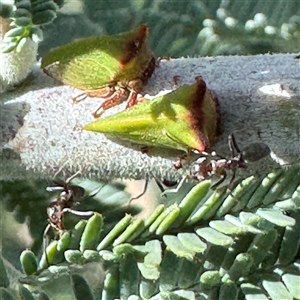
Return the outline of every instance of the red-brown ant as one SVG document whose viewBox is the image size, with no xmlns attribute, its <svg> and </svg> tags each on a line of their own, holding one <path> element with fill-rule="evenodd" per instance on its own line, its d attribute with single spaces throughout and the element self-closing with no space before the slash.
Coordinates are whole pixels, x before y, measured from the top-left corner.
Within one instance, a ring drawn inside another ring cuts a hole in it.
<svg viewBox="0 0 300 300">
<path fill-rule="evenodd" d="M 252 143 L 246 147 L 245 147 L 243 151 L 240 150 L 233 134 L 229 134 L 228 141 L 229 147 L 232 153 L 232 158 L 230 159 L 218 155 L 214 152 L 210 153 L 202 152 L 200 157 L 196 161 L 191 164 L 190 169 L 190 175 L 183 178 L 176 189 L 166 191 L 161 195 L 164 195 L 168 193 L 177 192 L 181 187 L 187 178 L 191 178 L 200 181 L 208 179 L 215 175 L 222 177 L 216 183 L 211 186 L 211 189 L 215 189 L 226 179 L 228 170 L 232 171 L 232 176 L 230 182 L 228 186 L 230 189 L 234 180 L 237 169 L 243 168 L 243 169 L 247 168 L 247 163 L 256 161 L 261 159 L 269 155 L 271 151 L 269 147 L 264 143 L 260 142 Z"/>
<path fill-rule="evenodd" d="M 58 230 L 64 230 L 64 226 L 63 219 L 64 213 L 69 212 L 75 215 L 87 217 L 92 215 L 94 213 L 90 211 L 84 211 L 86 212 L 73 210 L 71 208 L 79 199 L 84 197 L 85 191 L 82 187 L 71 185 L 69 182 L 81 173 L 79 171 L 69 178 L 64 182 L 56 183 L 55 187 L 48 187 L 47 190 L 51 192 L 56 191 L 61 191 L 60 195 L 56 198 L 53 199 L 47 209 L 48 219 L 49 223 L 45 230 L 46 234 L 50 227 L 52 227 Z"/>
<path fill-rule="evenodd" d="M 54 228 L 54 229 L 59 235 L 65 230 L 64 219 L 64 213 L 70 213 L 82 217 L 90 217 L 95 213 L 92 211 L 78 211 L 71 209 L 73 205 L 84 197 L 85 191 L 82 187 L 70 184 L 71 180 L 80 174 L 79 171 L 72 176 L 68 178 L 65 182 L 56 182 L 55 186 L 49 187 L 46 190 L 51 192 L 56 191 L 61 191 L 59 196 L 53 199 L 48 207 L 47 206 L 48 224 L 44 231 L 43 237 L 44 243 L 43 251 L 48 265 L 48 258 L 46 252 L 46 236 L 48 235 L 50 228 Z M 95 194 L 99 192 L 98 189 Z"/>
</svg>

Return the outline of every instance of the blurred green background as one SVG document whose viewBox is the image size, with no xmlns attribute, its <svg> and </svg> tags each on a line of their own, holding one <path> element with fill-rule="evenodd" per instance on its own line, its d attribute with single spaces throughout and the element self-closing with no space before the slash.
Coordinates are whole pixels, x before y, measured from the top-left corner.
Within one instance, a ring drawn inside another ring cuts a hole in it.
<svg viewBox="0 0 300 300">
<path fill-rule="evenodd" d="M 66 2 L 62 10 L 52 24 L 45 25 L 44 40 L 40 45 L 40 54 L 44 54 L 50 47 L 60 45 L 80 37 L 96 34 L 113 34 L 128 30 L 144 23 L 150 27 L 150 46 L 157 56 L 170 56 L 175 57 L 188 56 L 243 55 L 267 53 L 290 53 L 299 51 L 300 31 L 300 8 L 299 1 L 289 1 L 279 0 L 269 1 L 261 0 L 203 1 L 199 0 L 193 1 L 174 0 L 164 1 L 137 0 L 131 1 L 77 1 L 71 0 Z"/>
</svg>

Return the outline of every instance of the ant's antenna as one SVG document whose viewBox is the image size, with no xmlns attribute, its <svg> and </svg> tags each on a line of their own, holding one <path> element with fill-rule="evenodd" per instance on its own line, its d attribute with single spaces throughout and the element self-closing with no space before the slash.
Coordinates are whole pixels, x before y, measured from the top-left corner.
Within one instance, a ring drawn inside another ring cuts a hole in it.
<svg viewBox="0 0 300 300">
<path fill-rule="evenodd" d="M 236 157 L 236 156 L 240 159 L 242 157 L 242 153 L 236 141 L 235 137 L 233 133 L 230 133 L 228 137 L 228 143 L 229 149 L 230 149 L 232 153 L 232 157 Z"/>
</svg>

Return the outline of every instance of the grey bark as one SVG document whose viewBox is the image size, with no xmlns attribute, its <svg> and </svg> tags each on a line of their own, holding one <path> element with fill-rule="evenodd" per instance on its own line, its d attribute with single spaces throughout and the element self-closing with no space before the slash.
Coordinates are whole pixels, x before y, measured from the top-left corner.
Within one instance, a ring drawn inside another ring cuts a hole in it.
<svg viewBox="0 0 300 300">
<path fill-rule="evenodd" d="M 145 179 L 154 177 L 158 179 L 178 179 L 183 175 L 188 173 L 188 166 L 178 171 L 172 166 L 179 153 L 163 149 L 152 149 L 146 154 L 141 153 L 140 146 L 114 142 L 99 133 L 82 131 L 82 126 L 94 120 L 91 114 L 103 100 L 90 98 L 78 104 L 73 104 L 71 98 L 81 92 L 71 87 L 60 85 L 39 70 L 35 70 L 33 78 L 29 85 L 1 95 L 1 110 L 0 114 L 1 126 L 1 179 L 18 179 L 30 176 L 50 178 L 60 169 L 65 176 L 70 175 L 81 169 L 83 176 L 106 181 L 116 178 Z M 158 92 L 174 88 L 173 76 L 180 76 L 180 85 L 194 83 L 194 77 L 201 75 L 209 88 L 215 92 L 220 103 L 223 133 L 221 139 L 213 148 L 218 154 L 230 157 L 227 141 L 228 134 L 234 132 L 240 147 L 242 148 L 252 142 L 264 142 L 272 149 L 271 157 L 250 166 L 250 174 L 254 170 L 261 172 L 268 172 L 278 164 L 287 166 L 300 162 L 300 61 L 294 54 L 277 54 L 272 55 L 216 57 L 212 58 L 182 58 L 161 61 L 160 67 L 156 69 L 146 89 L 146 97 L 155 96 Z M 124 104 L 107 111 L 103 117 L 124 109 Z"/>
</svg>

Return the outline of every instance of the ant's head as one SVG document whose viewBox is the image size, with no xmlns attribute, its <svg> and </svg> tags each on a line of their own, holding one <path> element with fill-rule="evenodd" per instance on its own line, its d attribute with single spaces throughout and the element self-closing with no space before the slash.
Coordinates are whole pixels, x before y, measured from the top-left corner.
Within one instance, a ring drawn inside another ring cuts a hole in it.
<svg viewBox="0 0 300 300">
<path fill-rule="evenodd" d="M 245 161 L 250 162 L 254 162 L 259 160 L 269 155 L 271 151 L 269 147 L 269 146 L 264 143 L 260 142 L 255 142 L 257 143 L 252 143 L 247 146 L 243 149 L 242 155 Z"/>
<path fill-rule="evenodd" d="M 233 133 L 231 133 L 228 138 L 228 143 L 232 153 L 233 157 L 237 157 L 240 162 L 254 162 L 259 160 L 269 155 L 271 151 L 268 145 L 262 142 L 258 142 L 252 143 L 247 146 L 241 151 L 238 146 Z"/>
<path fill-rule="evenodd" d="M 47 209 L 47 213 L 50 225 L 59 229 L 63 229 L 63 210 L 66 206 L 66 202 L 62 201 L 61 201 L 60 197 L 52 201 Z"/>
<path fill-rule="evenodd" d="M 66 181 L 67 182 L 59 181 L 55 181 L 54 184 L 54 186 L 48 187 L 45 189 L 50 192 L 60 191 L 60 196 L 53 202 L 58 201 L 59 201 L 63 202 L 71 200 L 72 197 L 76 198 L 74 199 L 79 199 L 84 197 L 85 193 L 85 189 L 79 186 L 73 185 Z"/>
</svg>

